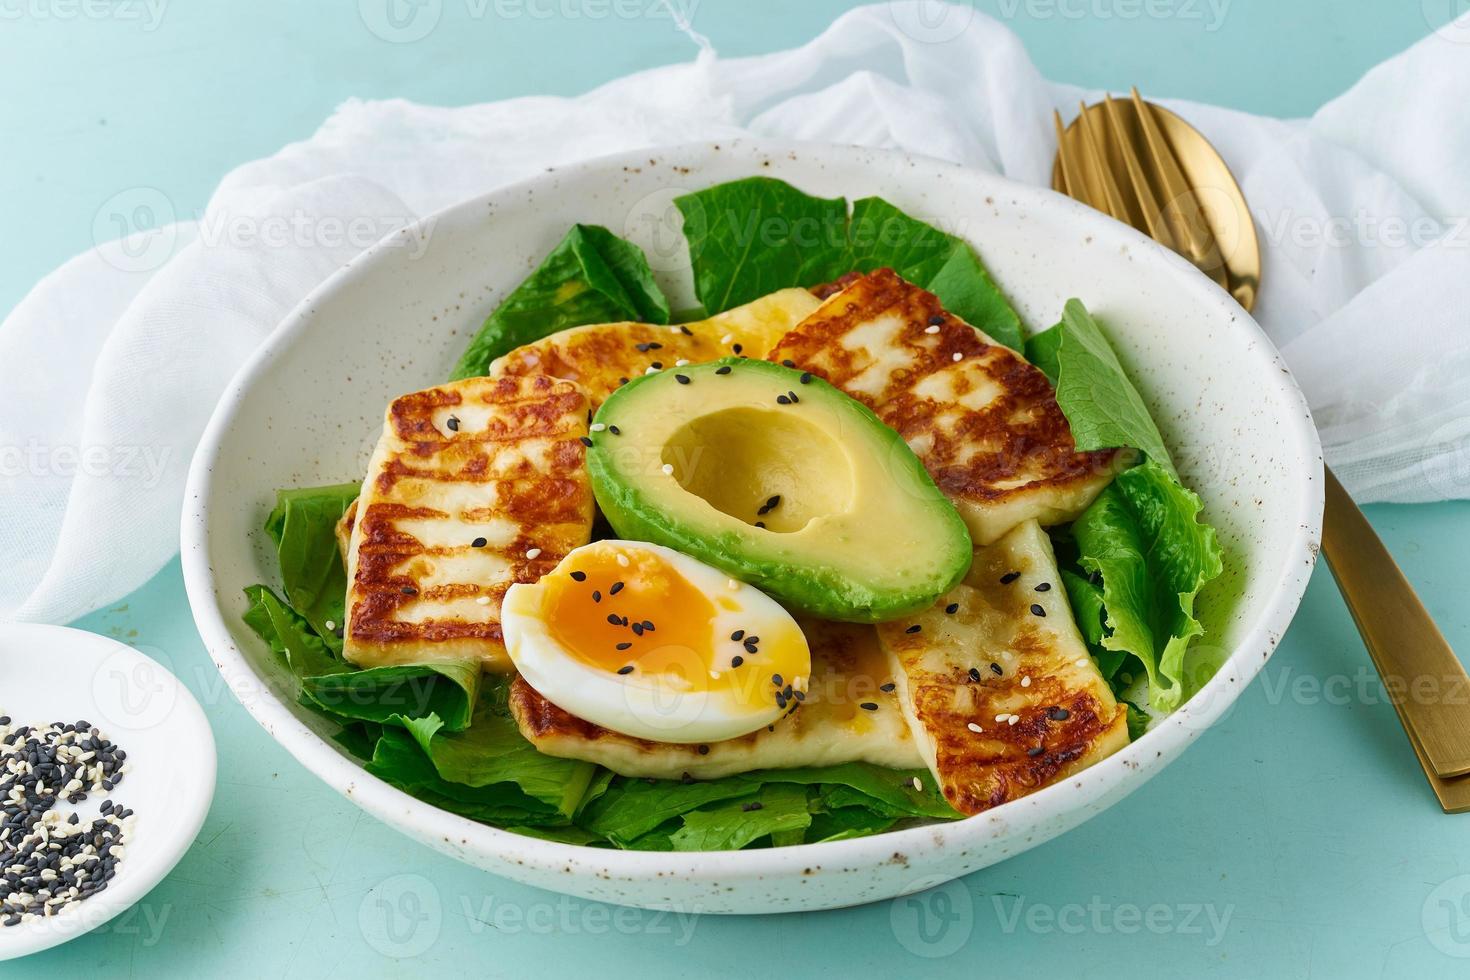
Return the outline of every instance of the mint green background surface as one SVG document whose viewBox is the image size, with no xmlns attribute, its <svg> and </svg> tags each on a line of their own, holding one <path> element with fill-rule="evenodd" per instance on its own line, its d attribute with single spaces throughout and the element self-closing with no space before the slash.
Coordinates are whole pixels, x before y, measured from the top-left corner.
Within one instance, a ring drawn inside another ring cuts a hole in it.
<svg viewBox="0 0 1470 980">
<path fill-rule="evenodd" d="M 659 915 L 564 898 L 478 873 L 396 835 L 314 780 L 260 729 L 223 687 L 195 634 L 175 562 L 130 598 L 77 624 L 131 642 L 171 667 L 198 696 L 215 727 L 220 767 L 217 798 L 198 841 L 170 877 L 124 917 L 64 947 L 0 968 L 0 975 L 248 976 L 533 975 L 620 977 L 794 975 L 1350 977 L 1466 975 L 1470 953 L 1470 819 L 1438 811 L 1324 566 L 1276 655 L 1231 713 L 1179 762 L 1120 805 L 1052 844 L 916 898 L 839 912 L 744 919 Z M 140 185 L 160 188 L 182 218 L 197 213 L 225 169 L 309 134 L 340 100 L 353 95 L 460 104 L 531 93 L 572 94 L 627 71 L 689 57 L 692 47 L 647 0 L 419 0 L 441 11 L 437 28 L 416 43 L 386 43 L 364 27 L 385 0 L 119 3 L 88 6 L 84 0 L 3 0 L 0 4 L 0 193 L 7 231 L 0 239 L 0 311 L 13 305 L 37 277 L 93 241 L 95 216 L 109 196 Z M 1343 3 L 1326 0 L 985 0 L 976 6 L 1007 20 L 1051 78 L 1205 99 L 1265 113 L 1304 114 L 1451 16 L 1454 0 Z M 1470 651 L 1463 557 L 1470 549 L 1470 503 L 1368 509 L 1454 645 Z M 774 50 L 807 40 L 848 4 L 834 0 L 682 0 L 697 27 L 728 55 Z"/>
</svg>

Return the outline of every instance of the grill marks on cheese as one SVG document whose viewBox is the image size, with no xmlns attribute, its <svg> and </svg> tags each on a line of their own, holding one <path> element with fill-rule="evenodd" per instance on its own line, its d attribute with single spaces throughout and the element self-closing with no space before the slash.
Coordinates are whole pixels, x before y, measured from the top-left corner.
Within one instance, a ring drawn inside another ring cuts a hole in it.
<svg viewBox="0 0 1470 980">
<path fill-rule="evenodd" d="M 679 326 L 661 326 L 631 322 L 592 325 L 567 329 L 516 349 L 491 363 L 490 377 L 544 374 L 580 383 L 595 410 L 618 386 L 645 374 L 650 369 L 675 369 L 680 361 L 695 364 L 735 355 L 763 358 L 772 345 L 819 305 L 819 300 L 805 289 L 784 289 L 708 319 Z"/>
<path fill-rule="evenodd" d="M 568 552 L 589 540 L 594 505 L 580 440 L 587 432 L 588 400 L 575 383 L 539 375 L 522 377 L 468 379 L 406 395 L 392 402 L 358 502 L 343 522 L 350 529 L 345 657 L 360 667 L 475 658 L 491 670 L 509 670 L 499 617 L 501 599 L 511 583 L 536 581 Z"/>
<path fill-rule="evenodd" d="M 992 542 L 1021 521 L 1034 518 L 1048 525 L 1073 520 L 1117 472 L 1118 450 L 1077 453 L 1068 423 L 1044 374 L 1015 353 L 942 309 L 938 298 L 885 269 L 863 276 L 847 277 L 821 290 L 843 287 L 781 340 L 767 356 L 772 361 L 791 360 L 871 407 L 885 423 L 899 432 L 964 517 L 977 546 Z"/>
<path fill-rule="evenodd" d="M 925 764 L 894 694 L 880 689 L 893 679 L 872 626 L 804 620 L 801 624 L 811 649 L 812 671 L 804 704 L 768 728 L 734 739 L 708 743 L 704 754 L 697 744 L 657 743 L 613 732 L 563 711 L 518 676 L 510 690 L 510 707 L 523 735 L 545 754 L 599 763 L 624 776 L 678 779 L 685 773 L 705 780 L 765 768 L 824 766 L 859 760 L 899 769 L 920 768 Z M 750 656 L 739 670 L 762 671 L 760 655 Z M 876 711 L 863 708 L 863 703 L 876 704 Z"/>
<path fill-rule="evenodd" d="M 881 643 L 891 661 L 900 699 L 925 760 L 950 804 L 964 814 L 978 813 L 1030 793 L 1090 765 L 1127 744 L 1126 708 L 1118 703 L 1092 661 L 1070 613 L 1047 535 L 1035 521 L 1026 521 L 992 545 L 979 549 L 965 581 L 922 615 L 877 627 Z M 1033 603 L 1045 611 L 1045 617 L 1033 614 Z M 952 615 L 944 610 L 952 603 L 959 605 Z M 1001 582 L 1012 573 L 1020 573 L 1012 582 Z M 1036 592 L 1043 581 L 1050 589 Z"/>
</svg>

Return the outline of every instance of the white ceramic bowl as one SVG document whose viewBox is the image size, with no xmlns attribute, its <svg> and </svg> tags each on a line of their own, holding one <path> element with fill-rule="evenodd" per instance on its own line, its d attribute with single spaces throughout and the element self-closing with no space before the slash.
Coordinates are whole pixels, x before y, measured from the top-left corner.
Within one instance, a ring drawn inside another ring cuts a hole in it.
<svg viewBox="0 0 1470 980">
<path fill-rule="evenodd" d="M 183 568 L 197 625 L 220 670 L 260 723 L 303 764 L 374 816 L 460 860 L 538 886 L 615 903 L 692 911 L 748 913 L 836 907 L 891 897 L 978 869 L 1050 839 L 1114 804 L 1170 762 L 1227 709 L 1274 649 L 1297 606 L 1318 552 L 1322 498 L 1320 447 L 1305 402 L 1271 343 L 1242 308 L 1184 261 L 1123 226 L 1059 195 L 937 161 L 859 148 L 736 143 L 644 151 L 557 170 L 456 206 L 386 239 L 326 281 L 293 312 L 237 376 L 219 404 L 193 462 L 182 525 Z M 1055 322 L 1067 297 L 1081 297 L 1109 330 L 1224 544 L 1227 573 L 1201 597 L 1209 641 L 1229 657 L 1196 698 L 1129 747 L 1074 778 L 971 819 L 840 842 L 736 853 L 639 853 L 569 846 L 505 833 L 428 806 L 368 775 L 327 737 L 332 726 L 296 705 L 287 672 L 240 620 L 243 586 L 278 577 L 262 524 L 276 488 L 359 480 L 391 397 L 440 382 L 483 319 L 575 222 L 603 224 L 643 245 L 676 310 L 693 302 L 673 198 L 682 192 L 754 174 L 778 177 L 821 196 L 880 196 L 971 241 L 1032 330 Z"/>
<path fill-rule="evenodd" d="M 135 811 L 135 824 L 124 841 L 125 852 L 107 889 L 63 908 L 57 915 L 0 928 L 0 961 L 46 949 L 100 926 L 145 897 L 180 860 L 197 835 L 211 803 L 216 779 L 215 745 L 207 719 L 189 691 L 163 667 L 134 648 L 91 632 L 49 625 L 7 624 L 0 626 L 0 715 L 10 715 L 15 726 L 87 720 L 127 753 L 129 770 L 111 793 L 92 793 L 74 808 L 64 803 L 55 808 L 64 816 L 75 810 L 84 822 L 95 818 L 105 798 Z"/>
</svg>

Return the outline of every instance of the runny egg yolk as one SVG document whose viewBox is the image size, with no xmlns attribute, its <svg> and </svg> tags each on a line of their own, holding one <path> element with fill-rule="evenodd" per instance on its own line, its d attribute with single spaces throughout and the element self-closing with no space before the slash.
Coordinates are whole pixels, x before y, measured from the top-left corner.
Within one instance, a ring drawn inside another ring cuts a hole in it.
<svg viewBox="0 0 1470 980">
<path fill-rule="evenodd" d="M 744 624 L 735 588 L 724 594 L 706 594 L 661 555 L 648 549 L 585 548 L 540 582 L 544 588 L 543 613 L 549 632 L 563 649 L 593 667 L 672 690 L 717 692 L 752 708 L 770 703 L 773 675 L 804 679 L 810 665 L 806 642 L 795 622 L 784 616 L 777 623 L 768 615 Z"/>
</svg>

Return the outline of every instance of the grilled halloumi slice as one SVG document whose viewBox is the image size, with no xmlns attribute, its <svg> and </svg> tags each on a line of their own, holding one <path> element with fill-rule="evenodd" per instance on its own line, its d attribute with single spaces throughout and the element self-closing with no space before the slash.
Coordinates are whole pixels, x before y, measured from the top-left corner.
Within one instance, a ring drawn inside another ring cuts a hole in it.
<svg viewBox="0 0 1470 980">
<path fill-rule="evenodd" d="M 977 545 L 988 544 L 1025 519 L 1053 525 L 1074 519 L 1112 479 L 1121 463 L 1119 450 L 1077 453 L 1071 430 L 1046 376 L 1023 358 L 942 309 L 939 298 L 884 269 L 853 280 L 778 342 L 767 356 L 772 361 L 790 360 L 871 407 L 885 423 L 899 432 L 964 518 Z"/>
<path fill-rule="evenodd" d="M 978 549 L 967 578 L 926 613 L 877 627 L 880 640 L 891 662 L 900 700 L 927 764 L 951 806 L 971 815 L 1023 796 L 1094 763 L 1127 744 L 1126 707 L 1118 703 L 1090 657 L 1071 614 L 1048 537 L 1035 520 L 1025 522 L 988 547 Z"/>
<path fill-rule="evenodd" d="M 551 703 L 520 677 L 511 686 L 510 705 L 521 731 L 540 751 L 550 755 L 595 762 L 625 776 L 678 779 L 685 773 L 705 780 L 759 769 L 833 765 L 857 760 L 900 769 L 923 768 L 923 759 L 893 692 L 889 666 L 876 641 L 873 626 L 809 621 L 801 623 L 811 649 L 812 671 L 805 701 L 771 727 L 734 739 L 700 745 L 652 742 L 616 733 L 572 715 Z"/>
<path fill-rule="evenodd" d="M 584 460 L 589 402 L 573 382 L 538 375 L 502 379 L 472 378 L 406 395 L 392 402 L 349 526 L 347 616 L 344 643 L 345 659 L 364 667 L 430 661 L 475 659 L 493 671 L 511 670 L 500 630 L 500 601 L 511 583 L 536 581 L 573 549 L 589 541 L 594 504 Z"/>
<path fill-rule="evenodd" d="M 491 377 L 542 374 L 578 382 L 586 392 L 594 409 L 618 386 L 649 371 L 676 367 L 682 363 L 700 363 L 738 354 L 762 359 L 773 344 L 821 304 L 819 300 L 805 289 L 785 289 L 703 321 L 671 327 L 629 322 L 590 325 L 566 329 L 514 350 L 492 362 L 488 373 Z"/>
</svg>

